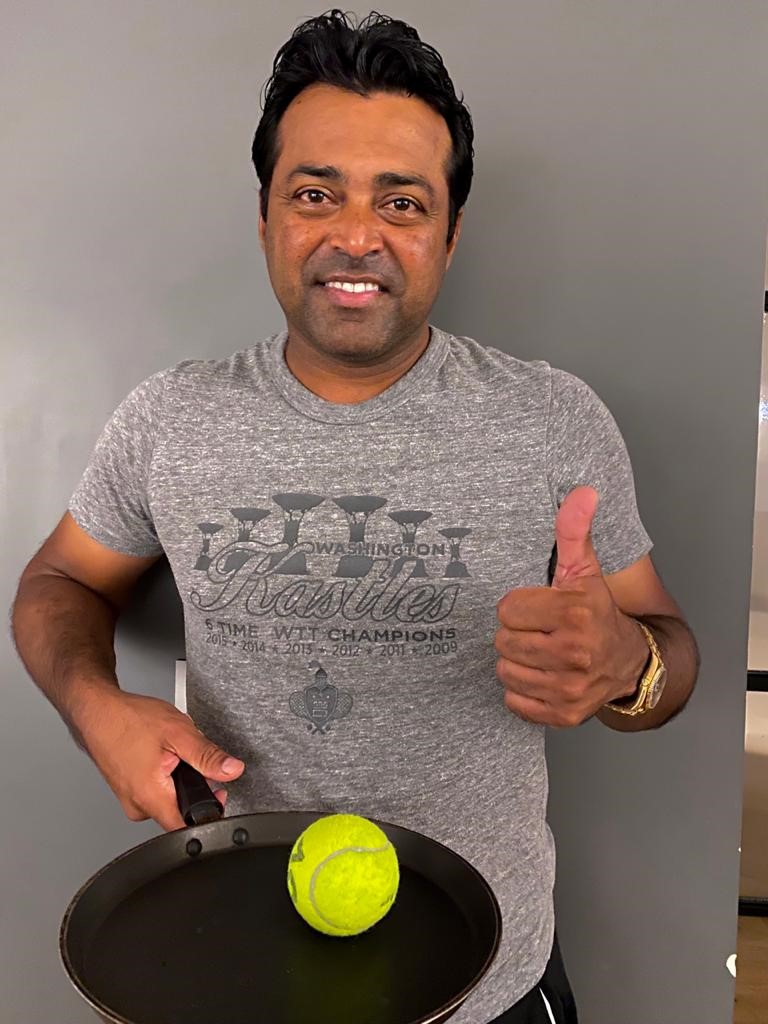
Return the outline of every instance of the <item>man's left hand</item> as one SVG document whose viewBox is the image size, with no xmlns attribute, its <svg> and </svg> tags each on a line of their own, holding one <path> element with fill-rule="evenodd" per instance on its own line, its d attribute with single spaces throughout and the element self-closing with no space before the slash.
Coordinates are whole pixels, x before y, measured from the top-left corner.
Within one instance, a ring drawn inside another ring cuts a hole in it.
<svg viewBox="0 0 768 1024">
<path fill-rule="evenodd" d="M 591 529 L 599 498 L 591 487 L 578 487 L 570 493 L 560 507 L 555 522 L 557 565 L 552 587 L 524 588 L 510 591 L 496 605 L 500 627 L 496 634 L 497 674 L 505 688 L 506 707 L 527 721 L 561 727 L 581 725 L 607 702 L 633 694 L 648 658 L 648 646 L 638 625 L 617 607 L 604 577 L 591 540 Z"/>
</svg>

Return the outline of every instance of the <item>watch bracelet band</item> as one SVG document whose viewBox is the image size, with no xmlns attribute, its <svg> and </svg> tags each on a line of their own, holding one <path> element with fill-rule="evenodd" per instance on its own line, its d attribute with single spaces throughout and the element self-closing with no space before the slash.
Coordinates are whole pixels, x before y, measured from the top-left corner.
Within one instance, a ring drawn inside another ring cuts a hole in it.
<svg viewBox="0 0 768 1024">
<path fill-rule="evenodd" d="M 643 714 L 652 709 L 647 701 L 648 693 L 657 676 L 657 670 L 659 666 L 663 666 L 660 650 L 651 630 L 642 622 L 633 617 L 634 622 L 639 626 L 643 633 L 649 648 L 649 655 L 638 682 L 635 693 L 618 701 L 607 702 L 604 707 L 621 714 L 634 716 Z"/>
</svg>

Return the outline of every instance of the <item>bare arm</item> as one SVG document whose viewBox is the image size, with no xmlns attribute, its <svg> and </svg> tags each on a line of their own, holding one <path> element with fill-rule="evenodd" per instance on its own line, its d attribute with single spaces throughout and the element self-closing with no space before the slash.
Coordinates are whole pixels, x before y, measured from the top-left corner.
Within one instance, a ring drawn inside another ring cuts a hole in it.
<svg viewBox="0 0 768 1024">
<path fill-rule="evenodd" d="M 231 781 L 243 773 L 243 763 L 233 759 L 198 731 L 189 717 L 164 700 L 120 690 L 115 670 L 114 631 L 118 615 L 137 580 L 158 558 L 138 558 L 117 553 L 94 541 L 67 513 L 30 562 L 21 577 L 12 615 L 12 628 L 18 652 L 34 681 L 63 718 L 79 746 L 89 754 L 132 821 L 152 818 L 167 830 L 182 827 L 172 775 L 180 760 L 188 762 L 212 782 Z M 227 791 L 217 788 L 216 795 L 224 804 Z"/>
<path fill-rule="evenodd" d="M 623 715 L 607 708 L 600 709 L 595 715 L 602 723 L 618 731 L 631 732 L 657 728 L 677 715 L 685 706 L 694 688 L 699 668 L 699 653 L 695 639 L 676 603 L 664 587 L 649 556 L 620 572 L 606 576 L 605 580 L 615 602 L 623 614 L 642 621 L 652 632 L 660 648 L 667 671 L 667 679 L 663 695 L 656 708 L 638 716 Z M 640 647 L 643 666 L 647 657 L 647 650 L 642 643 Z M 641 675 L 642 664 L 636 678 Z"/>
<path fill-rule="evenodd" d="M 13 635 L 19 655 L 31 677 L 63 718 L 79 745 L 83 746 L 79 723 L 86 701 L 101 691 L 118 686 L 115 670 L 114 632 L 118 614 L 138 578 L 157 561 L 157 557 L 138 558 L 115 552 L 96 542 L 77 525 L 67 512 L 50 536 L 31 560 L 22 574 L 12 614 Z"/>
</svg>

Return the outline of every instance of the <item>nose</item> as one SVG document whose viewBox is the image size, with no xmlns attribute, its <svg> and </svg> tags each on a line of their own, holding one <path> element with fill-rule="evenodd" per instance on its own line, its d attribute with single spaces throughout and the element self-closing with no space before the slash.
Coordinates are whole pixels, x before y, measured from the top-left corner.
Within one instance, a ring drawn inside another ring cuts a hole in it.
<svg viewBox="0 0 768 1024">
<path fill-rule="evenodd" d="M 331 246 L 338 251 L 342 251 L 351 257 L 359 259 L 369 254 L 380 252 L 383 248 L 383 241 L 380 223 L 375 213 L 367 203 L 347 203 L 334 218 L 328 241 Z"/>
</svg>

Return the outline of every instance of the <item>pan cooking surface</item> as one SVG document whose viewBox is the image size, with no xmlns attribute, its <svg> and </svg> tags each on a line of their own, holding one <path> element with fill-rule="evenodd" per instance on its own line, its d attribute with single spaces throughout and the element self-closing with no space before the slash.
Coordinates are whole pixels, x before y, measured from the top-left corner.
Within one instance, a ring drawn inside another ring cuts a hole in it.
<svg viewBox="0 0 768 1024">
<path fill-rule="evenodd" d="M 95 932 L 83 959 L 83 980 L 92 994 L 113 1012 L 136 1024 L 408 1024 L 427 1018 L 471 985 L 487 959 L 488 945 L 445 890 L 402 861 L 399 897 L 388 915 L 369 932 L 355 938 L 331 938 L 314 932 L 294 911 L 285 885 L 290 842 L 209 855 L 158 876 L 118 904 Z"/>
</svg>

